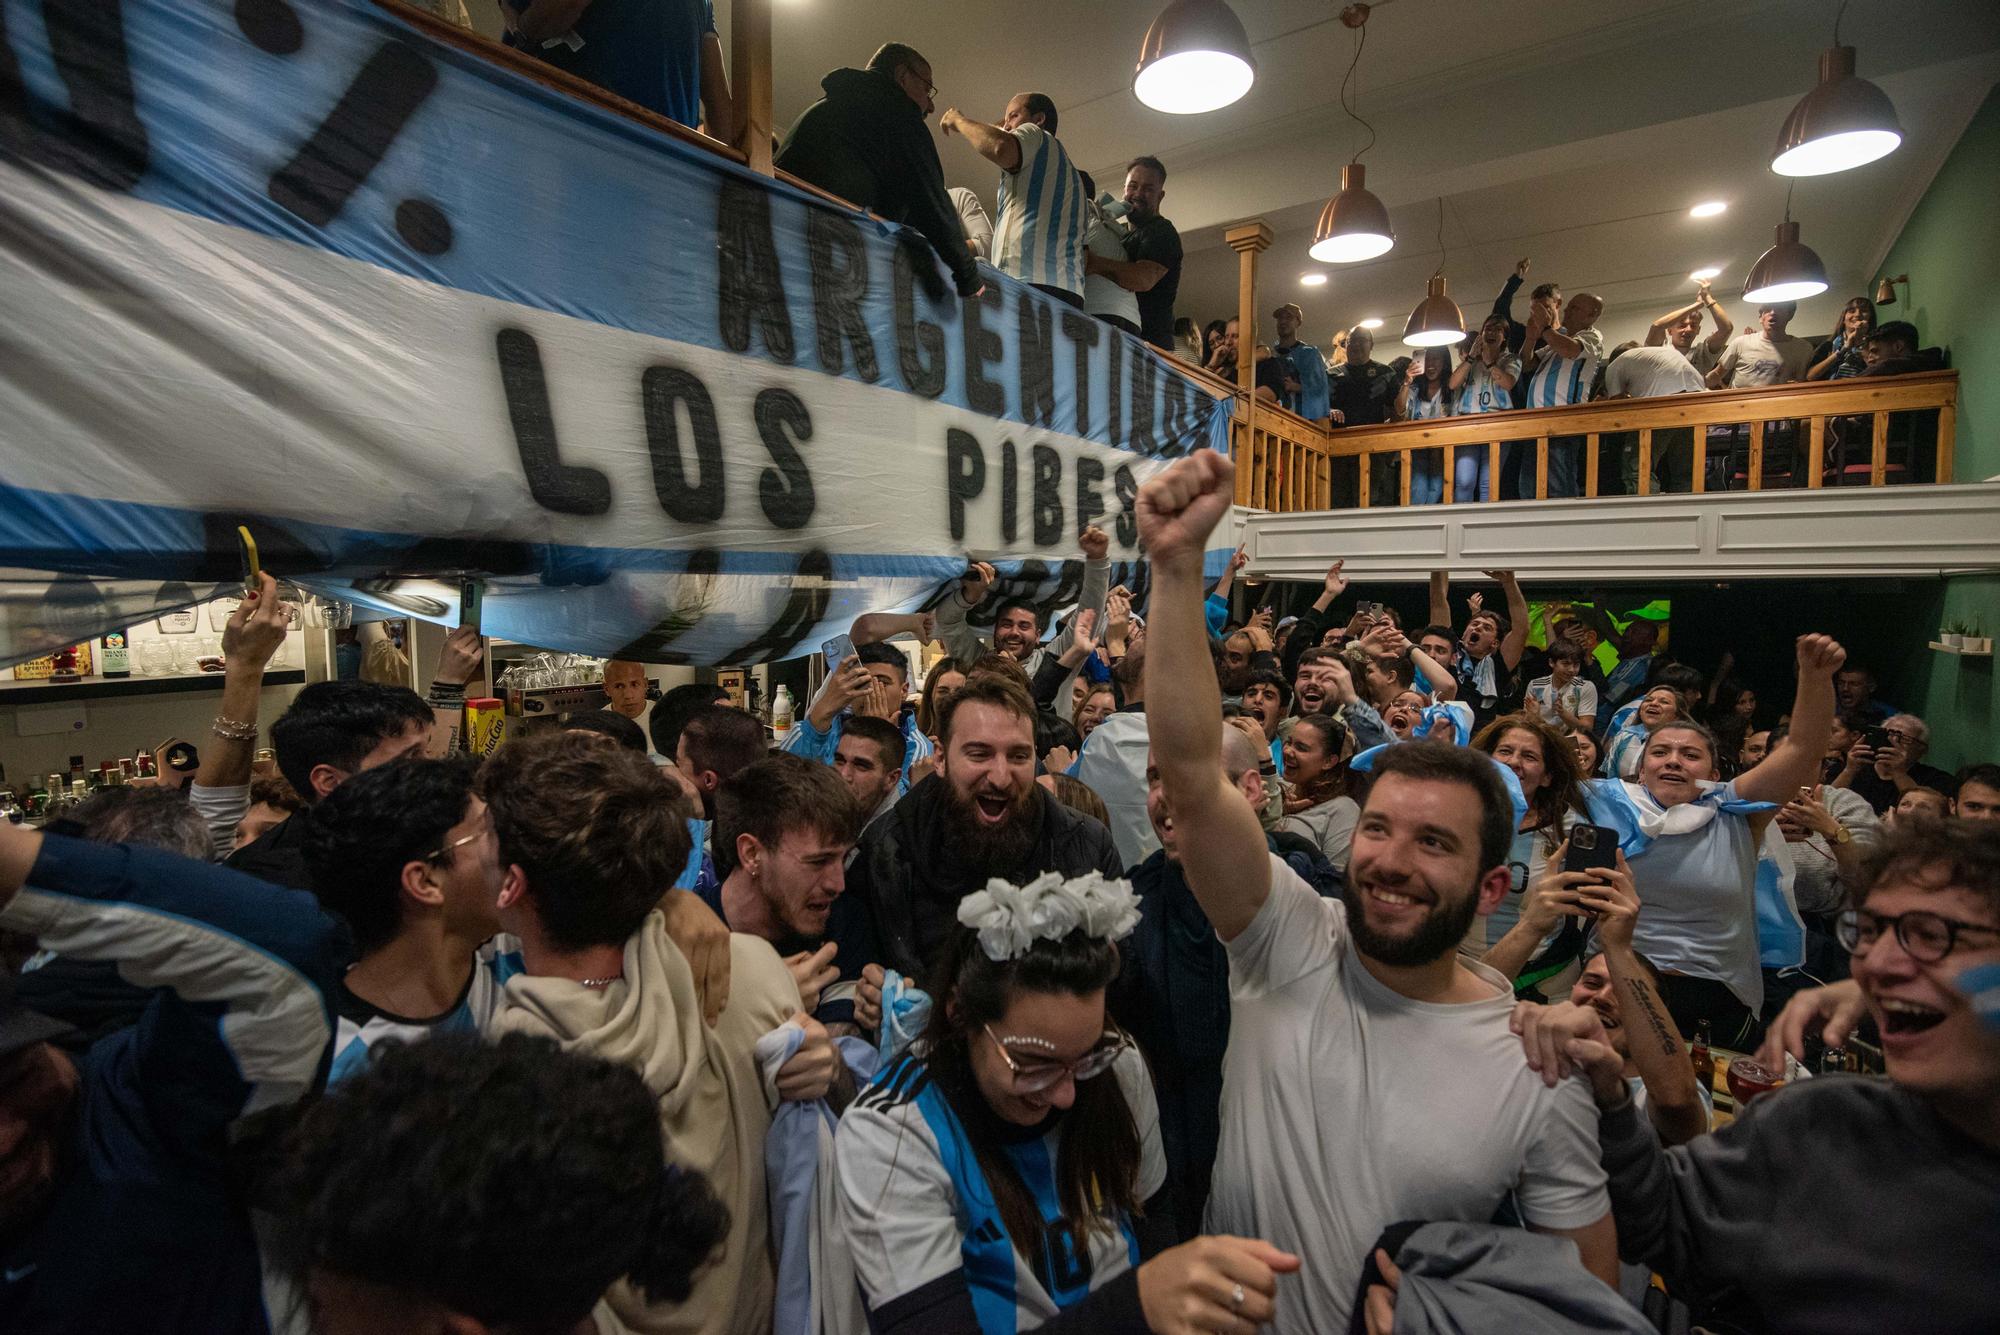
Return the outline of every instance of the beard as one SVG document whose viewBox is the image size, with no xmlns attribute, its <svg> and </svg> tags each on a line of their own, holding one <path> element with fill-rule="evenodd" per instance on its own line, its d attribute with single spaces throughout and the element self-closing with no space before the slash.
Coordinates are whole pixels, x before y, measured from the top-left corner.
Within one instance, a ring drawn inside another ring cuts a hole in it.
<svg viewBox="0 0 2000 1335">
<path fill-rule="evenodd" d="M 1406 935 L 1392 935 L 1376 931 L 1368 924 L 1362 896 L 1366 893 L 1358 888 L 1351 892 L 1349 928 L 1358 951 L 1366 957 L 1395 968 L 1430 964 L 1454 951 L 1469 929 L 1476 916 L 1478 897 L 1476 891 L 1460 900 L 1447 902 L 1431 909 L 1417 927 Z"/>
<path fill-rule="evenodd" d="M 943 816 L 945 843 L 954 863 L 971 871 L 980 888 L 988 876 L 1011 876 L 1031 853 L 1038 833 L 1035 811 L 1038 787 L 1030 783 L 1012 796 L 1006 817 L 999 825 L 988 825 L 981 817 L 974 797 L 961 793 L 956 786 L 947 786 Z"/>
</svg>

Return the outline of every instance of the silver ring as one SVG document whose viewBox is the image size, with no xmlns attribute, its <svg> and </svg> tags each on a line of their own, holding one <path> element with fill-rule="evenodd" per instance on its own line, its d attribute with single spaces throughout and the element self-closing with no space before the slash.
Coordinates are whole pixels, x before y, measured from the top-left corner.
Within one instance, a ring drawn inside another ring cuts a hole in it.
<svg viewBox="0 0 2000 1335">
<path fill-rule="evenodd" d="M 1234 1285 L 1232 1289 L 1232 1311 L 1239 1313 L 1245 1300 L 1245 1292 L 1240 1283 Z"/>
</svg>

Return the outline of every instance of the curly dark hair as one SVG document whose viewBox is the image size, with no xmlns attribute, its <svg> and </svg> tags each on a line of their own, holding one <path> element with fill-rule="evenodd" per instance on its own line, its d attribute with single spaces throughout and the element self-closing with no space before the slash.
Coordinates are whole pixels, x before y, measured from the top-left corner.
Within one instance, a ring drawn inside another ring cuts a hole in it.
<svg viewBox="0 0 2000 1335">
<path fill-rule="evenodd" d="M 645 731 L 633 720 L 612 710 L 604 709 L 590 709 L 571 714 L 563 718 L 559 726 L 562 731 L 597 735 L 624 749 L 644 754 L 649 748 L 649 739 Z"/>
<path fill-rule="evenodd" d="M 383 1043 L 372 1050 L 370 1063 L 297 1114 L 257 1193 L 278 1217 L 273 1259 L 299 1278 L 317 1269 L 381 1286 L 489 1324 L 523 1332 L 566 1331 L 581 1321 L 611 1284 L 627 1277 L 654 1302 L 685 1302 L 695 1275 L 726 1234 L 729 1213 L 701 1174 L 670 1165 L 655 1100 L 636 1070 L 563 1049 L 551 1039 L 510 1033 L 489 1043 L 475 1035 L 442 1033 L 415 1044 Z"/>
<path fill-rule="evenodd" d="M 403 870 L 409 863 L 433 859 L 450 829 L 464 821 L 474 792 L 474 765 L 467 757 L 443 759 L 403 759 L 353 776 L 300 818 L 304 823 L 304 857 L 313 892 L 323 905 L 350 925 L 359 952 L 367 955 L 392 940 L 400 926 Z"/>
<path fill-rule="evenodd" d="M 315 796 L 309 775 L 323 763 L 353 775 L 363 759 L 382 742 L 405 732 L 413 725 L 430 726 L 434 721 L 432 712 L 421 696 L 406 687 L 392 687 L 361 681 L 335 680 L 305 686 L 271 728 L 270 735 L 279 770 L 304 801 L 310 803 Z"/>
<path fill-rule="evenodd" d="M 502 865 L 518 865 L 526 875 L 528 899 L 554 946 L 568 950 L 624 943 L 637 930 L 686 866 L 692 840 L 686 821 L 691 812 L 680 791 L 640 754 L 607 745 L 587 734 L 554 731 L 509 742 L 486 761 L 478 786 L 490 808 Z"/>
<path fill-rule="evenodd" d="M 1930 891 L 1956 887 L 1983 901 L 1991 914 L 2000 919 L 2000 822 L 1960 819 L 1901 824 L 1861 863 L 1849 883 L 1851 905 L 1864 906 L 1873 890 L 1894 883 L 1913 884 Z M 1983 777 L 1974 781 L 2000 788 Z M 1974 767 L 1991 771 L 1997 768 L 1991 765 Z"/>
</svg>

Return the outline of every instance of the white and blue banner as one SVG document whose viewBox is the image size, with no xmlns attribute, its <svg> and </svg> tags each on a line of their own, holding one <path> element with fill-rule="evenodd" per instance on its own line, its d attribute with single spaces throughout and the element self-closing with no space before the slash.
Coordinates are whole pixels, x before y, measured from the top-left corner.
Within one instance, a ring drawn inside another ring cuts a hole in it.
<svg viewBox="0 0 2000 1335">
<path fill-rule="evenodd" d="M 961 302 L 923 239 L 765 178 L 454 45 L 365 0 L 0 0 L 0 663 L 27 658 L 208 592 L 237 573 L 235 525 L 250 525 L 274 574 L 449 623 L 461 577 L 485 580 L 483 630 L 534 645 L 686 663 L 752 662 L 811 651 L 862 612 L 921 607 L 972 558 L 999 562 L 1007 588 L 1062 606 L 1080 582 L 1079 529 L 1094 522 L 1111 534 L 1114 561 L 1137 563 L 1132 497 L 1148 472 L 1197 447 L 1226 447 L 1228 405 L 1133 338 L 989 270 L 984 296 Z"/>
</svg>

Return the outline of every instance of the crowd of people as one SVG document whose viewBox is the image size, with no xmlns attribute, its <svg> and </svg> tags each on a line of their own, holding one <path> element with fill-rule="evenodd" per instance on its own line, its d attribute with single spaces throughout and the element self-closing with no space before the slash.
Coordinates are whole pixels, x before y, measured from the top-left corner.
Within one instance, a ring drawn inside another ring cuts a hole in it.
<svg viewBox="0 0 2000 1335">
<path fill-rule="evenodd" d="M 605 703 L 468 757 L 456 717 L 483 650 L 470 629 L 448 636 L 429 694 L 355 678 L 305 686 L 268 729 L 277 774 L 255 773 L 263 672 L 288 623 L 269 574 L 229 619 L 221 709 L 192 784 L 109 789 L 46 829 L 0 828 L 0 1325 L 9 1330 L 934 1332 L 1426 1329 L 1648 1330 L 1679 1317 L 1778 1331 L 1986 1330 L 1995 1311 L 2000 1110 L 2000 765 L 1927 766 L 1928 725 L 1878 698 L 1873 677 L 1824 635 L 1799 637 L 1793 682 L 1750 682 L 1673 660 L 1663 623 L 1564 604 L 1531 646 L 1527 595 L 1505 571 L 1458 606 L 1443 574 L 1415 637 L 1335 568 L 1297 616 L 1238 615 L 1237 562 L 1204 589 L 1201 556 L 1233 492 L 1227 457 L 1203 450 L 1143 484 L 1136 505 L 1151 597 L 1112 586 L 1105 535 L 1086 530 L 1081 601 L 1060 626 L 977 563 L 927 611 L 863 617 L 804 715 L 780 738 L 708 684 L 648 697 L 643 664 L 606 664 Z M 1723 1125 L 1687 1043 L 1785 1081 Z M 904 645 L 938 642 L 919 686 Z"/>
<path fill-rule="evenodd" d="M 1921 347 L 1918 329 L 1907 321 L 1878 322 L 1874 301 L 1861 295 L 1845 303 L 1837 329 L 1817 343 L 1790 333 L 1796 303 L 1760 305 L 1755 325 L 1739 333 L 1706 281 L 1697 281 L 1697 300 L 1652 320 L 1644 339 L 1608 347 L 1597 325 L 1605 306 L 1595 293 L 1577 293 L 1565 301 L 1559 284 L 1541 283 L 1530 290 L 1527 322 L 1516 321 L 1512 305 L 1531 268 L 1524 258 L 1501 290 L 1489 315 L 1457 343 L 1379 362 L 1373 331 L 1361 325 L 1335 336 L 1330 356 L 1298 337 L 1304 313 L 1291 302 L 1271 313 L 1279 342 L 1254 349 L 1256 394 L 1329 429 L 1466 416 L 1514 409 L 1555 408 L 1604 399 L 1638 398 L 1944 369 L 1941 350 Z M 1458 446 L 1449 465 L 1454 501 L 1525 498 L 1535 495 L 1532 441 L 1505 443 L 1499 476 L 1491 474 L 1491 452 L 1484 446 Z M 1870 420 L 1836 416 L 1829 424 L 1822 475 L 1833 483 L 1867 480 L 1873 453 Z M 1654 430 L 1648 491 L 1693 490 L 1693 427 Z M 1748 433 L 1742 426 L 1707 427 L 1707 491 L 1747 486 Z M 1807 472 L 1797 422 L 1779 419 L 1766 424 L 1764 486 L 1802 485 Z M 1189 357 L 1227 380 L 1238 378 L 1238 320 L 1213 320 L 1196 336 L 1189 321 Z M 1598 494 L 1637 494 L 1640 461 L 1635 437 L 1606 435 Z M 1580 497 L 1585 479 L 1583 436 L 1550 439 L 1547 496 Z M 1427 505 L 1444 499 L 1445 450 L 1424 450 L 1411 459 L 1410 502 Z M 1926 462 L 1915 457 L 1920 429 L 1897 421 L 1891 425 L 1899 478 L 1910 481 Z M 1397 495 L 1399 459 L 1386 454 L 1372 460 L 1371 490 L 1375 498 Z"/>
</svg>

